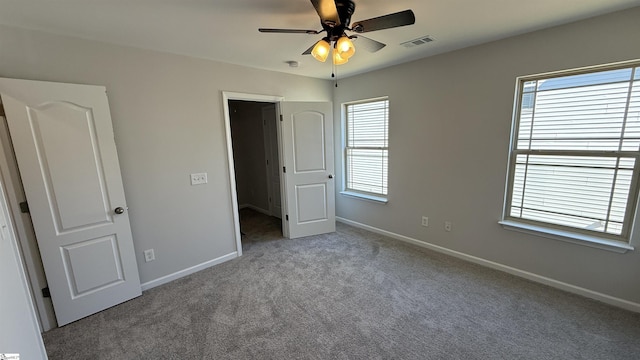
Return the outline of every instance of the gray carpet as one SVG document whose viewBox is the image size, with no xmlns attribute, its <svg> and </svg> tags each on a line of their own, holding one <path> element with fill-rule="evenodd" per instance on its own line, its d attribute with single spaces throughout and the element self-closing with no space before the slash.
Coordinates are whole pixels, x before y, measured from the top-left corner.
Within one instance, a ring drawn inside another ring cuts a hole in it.
<svg viewBox="0 0 640 360">
<path fill-rule="evenodd" d="M 338 223 L 336 233 L 293 240 L 281 239 L 278 220 L 243 209 L 242 221 L 244 256 L 148 291 L 138 298 L 45 334 L 44 339 L 50 359 L 524 359 L 640 359 L 640 315 L 390 239 Z"/>
</svg>

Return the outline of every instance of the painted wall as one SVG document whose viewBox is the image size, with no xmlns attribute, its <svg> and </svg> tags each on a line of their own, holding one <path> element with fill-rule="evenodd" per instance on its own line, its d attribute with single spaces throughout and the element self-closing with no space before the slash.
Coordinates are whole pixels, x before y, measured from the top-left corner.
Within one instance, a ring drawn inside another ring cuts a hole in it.
<svg viewBox="0 0 640 360">
<path fill-rule="evenodd" d="M 640 7 L 629 10 L 494 42 L 341 80 L 334 97 L 336 121 L 336 143 L 340 144 L 340 104 L 344 102 L 389 95 L 390 107 L 389 203 L 385 205 L 337 195 L 337 216 L 509 266 L 640 304 L 640 238 L 633 241 L 636 251 L 620 254 L 506 230 L 498 224 L 502 212 L 516 76 L 526 75 L 640 58 L 640 46 L 637 37 L 640 32 Z M 453 222 L 453 232 L 445 232 L 443 224 L 447 220 Z M 430 217 L 430 227 L 421 227 L 422 215 Z M 338 185 L 343 180 L 342 171 L 338 169 Z M 336 158 L 337 164 L 342 164 L 342 159 Z"/>
<path fill-rule="evenodd" d="M 233 142 L 234 160 L 236 176 L 238 202 L 240 206 L 251 205 L 269 212 L 267 174 L 264 141 L 264 129 L 262 115 L 262 109 L 266 103 L 243 101 L 230 101 L 230 118 Z"/>
<path fill-rule="evenodd" d="M 235 251 L 229 177 L 226 150 L 222 101 L 222 91 L 284 96 L 288 100 L 332 100 L 331 82 L 168 54 L 124 47 L 8 27 L 0 25 L 0 77 L 101 85 L 107 88 L 119 156 L 141 280 L 144 283 L 211 260 Z M 190 186 L 189 173 L 208 172 L 208 185 Z M 144 263 L 143 250 L 155 248 L 156 261 Z"/>
</svg>

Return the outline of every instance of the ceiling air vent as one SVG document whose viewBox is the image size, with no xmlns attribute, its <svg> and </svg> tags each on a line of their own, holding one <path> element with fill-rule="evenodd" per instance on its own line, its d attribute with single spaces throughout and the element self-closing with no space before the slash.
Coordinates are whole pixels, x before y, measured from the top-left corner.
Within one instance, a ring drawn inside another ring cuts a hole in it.
<svg viewBox="0 0 640 360">
<path fill-rule="evenodd" d="M 435 41 L 435 40 L 432 36 L 428 35 L 416 39 L 404 42 L 399 45 L 401 45 L 407 48 L 410 48 L 428 43 Z"/>
</svg>

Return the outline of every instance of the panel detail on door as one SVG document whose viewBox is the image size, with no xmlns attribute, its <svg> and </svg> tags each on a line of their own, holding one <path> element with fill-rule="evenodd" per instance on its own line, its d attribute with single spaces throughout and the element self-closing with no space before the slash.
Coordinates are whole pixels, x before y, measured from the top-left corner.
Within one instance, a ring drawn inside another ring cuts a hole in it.
<svg viewBox="0 0 640 360">
<path fill-rule="evenodd" d="M 298 223 L 302 224 L 309 222 L 323 220 L 327 220 L 327 191 L 325 183 L 321 183 L 317 184 L 301 185 L 296 186 L 296 197 L 298 213 Z"/>
<path fill-rule="evenodd" d="M 293 138 L 295 151 L 294 154 L 294 172 L 299 173 L 318 171 L 325 171 L 326 169 L 324 128 L 325 130 L 325 118 L 323 113 L 312 111 L 304 111 L 293 115 Z"/>
<path fill-rule="evenodd" d="M 64 264 L 67 275 L 68 281 L 72 288 L 71 291 L 73 299 L 108 287 L 116 285 L 124 281 L 122 266 L 117 244 L 116 234 L 112 235 L 90 240 L 67 246 L 61 247 L 63 254 Z"/>
<path fill-rule="evenodd" d="M 50 209 L 55 221 L 56 230 L 58 234 L 111 222 L 104 177 L 95 129 L 94 119 L 91 109 L 66 102 L 52 102 L 27 109 L 33 138 L 36 145 L 39 164 L 49 200 Z M 70 134 L 75 134 L 73 143 L 69 141 Z M 71 163 L 78 166 L 65 166 Z"/>
</svg>

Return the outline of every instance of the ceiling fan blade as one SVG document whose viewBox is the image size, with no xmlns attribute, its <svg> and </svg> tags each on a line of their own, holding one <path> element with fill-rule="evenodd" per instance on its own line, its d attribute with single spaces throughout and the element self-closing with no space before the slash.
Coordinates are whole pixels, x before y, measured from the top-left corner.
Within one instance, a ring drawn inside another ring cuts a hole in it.
<svg viewBox="0 0 640 360">
<path fill-rule="evenodd" d="M 403 11 L 386 15 L 365 20 L 359 21 L 353 24 L 352 28 L 353 32 L 362 33 L 403 26 L 415 24 L 415 16 L 412 10 Z"/>
<path fill-rule="evenodd" d="M 306 51 L 301 54 L 303 55 L 310 55 L 312 51 L 316 44 L 315 42 L 314 44 L 309 47 Z"/>
<path fill-rule="evenodd" d="M 288 29 L 268 28 L 259 28 L 258 31 L 264 33 L 281 33 L 302 34 L 311 34 L 313 35 L 318 34 L 321 32 L 315 30 L 295 29 Z"/>
<path fill-rule="evenodd" d="M 341 23 L 337 9 L 334 0 L 310 0 L 316 10 L 320 18 L 322 23 L 331 27 L 339 25 Z"/>
<path fill-rule="evenodd" d="M 349 37 L 356 41 L 354 41 L 355 45 L 358 49 L 362 48 L 369 52 L 376 52 L 380 50 L 386 46 L 386 44 L 377 41 L 366 37 L 361 35 L 354 35 Z"/>
</svg>

